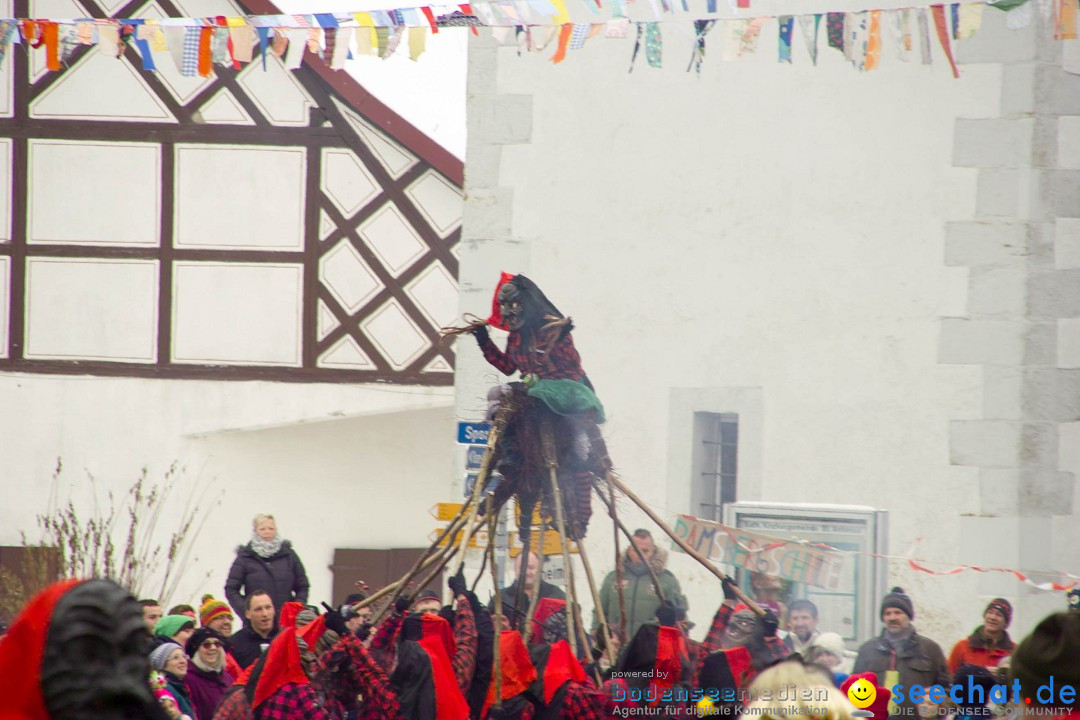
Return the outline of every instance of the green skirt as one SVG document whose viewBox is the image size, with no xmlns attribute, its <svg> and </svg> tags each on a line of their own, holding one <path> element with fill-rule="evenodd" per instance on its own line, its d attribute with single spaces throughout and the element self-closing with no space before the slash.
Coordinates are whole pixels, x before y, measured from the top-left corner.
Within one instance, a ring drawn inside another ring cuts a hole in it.
<svg viewBox="0 0 1080 720">
<path fill-rule="evenodd" d="M 599 399 L 591 389 L 582 383 L 574 380 L 566 379 L 538 379 L 527 388 L 527 395 L 541 400 L 554 412 L 561 415 L 572 415 L 586 413 L 591 410 L 596 412 L 596 423 L 601 424 L 605 419 L 603 407 Z"/>
</svg>

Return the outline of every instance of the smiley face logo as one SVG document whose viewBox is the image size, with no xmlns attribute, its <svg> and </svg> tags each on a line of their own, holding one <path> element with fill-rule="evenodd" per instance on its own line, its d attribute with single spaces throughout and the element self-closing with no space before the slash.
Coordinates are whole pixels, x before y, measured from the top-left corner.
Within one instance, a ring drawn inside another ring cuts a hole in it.
<svg viewBox="0 0 1080 720">
<path fill-rule="evenodd" d="M 876 697 L 876 688 L 871 682 L 864 678 L 860 678 L 850 685 L 847 694 L 849 700 L 857 708 L 864 709 L 871 705 L 874 701 Z"/>
</svg>

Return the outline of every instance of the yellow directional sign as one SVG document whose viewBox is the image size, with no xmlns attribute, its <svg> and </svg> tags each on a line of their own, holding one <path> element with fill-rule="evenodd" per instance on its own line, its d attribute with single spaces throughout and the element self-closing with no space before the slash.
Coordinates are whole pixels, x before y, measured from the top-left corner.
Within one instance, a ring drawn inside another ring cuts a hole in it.
<svg viewBox="0 0 1080 720">
<path fill-rule="evenodd" d="M 488 534 L 486 530 L 477 530 L 469 539 L 468 548 L 473 549 L 486 548 L 488 541 Z M 457 531 L 452 538 L 448 535 L 440 540 L 438 547 L 445 547 L 449 544 L 456 546 L 461 546 L 463 531 Z M 445 528 L 438 528 L 431 532 L 428 537 L 429 541 L 434 542 Z"/>
<path fill-rule="evenodd" d="M 441 502 L 429 509 L 429 513 L 438 521 L 443 522 L 450 522 L 456 517 L 463 507 L 463 503 Z M 434 540 L 434 536 L 430 539 Z"/>
<path fill-rule="evenodd" d="M 546 556 L 561 555 L 561 549 L 560 535 L 557 531 L 549 529 L 545 534 L 544 538 L 543 551 Z M 517 533 L 513 533 L 510 551 L 510 556 L 515 557 L 523 551 L 523 546 Z M 539 530 L 534 529 L 531 535 L 530 546 L 535 553 L 539 543 Z M 569 553 L 578 553 L 576 544 L 572 541 L 569 541 Z"/>
</svg>

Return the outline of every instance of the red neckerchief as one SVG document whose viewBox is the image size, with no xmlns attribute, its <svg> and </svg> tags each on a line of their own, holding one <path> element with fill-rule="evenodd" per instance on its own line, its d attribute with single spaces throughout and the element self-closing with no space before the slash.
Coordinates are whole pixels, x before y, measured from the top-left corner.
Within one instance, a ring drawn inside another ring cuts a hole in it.
<svg viewBox="0 0 1080 720">
<path fill-rule="evenodd" d="M 507 700 L 527 690 L 537 677 L 537 671 L 531 660 L 520 633 L 514 630 L 502 631 L 499 640 L 499 651 L 501 680 L 501 700 Z M 488 708 L 495 703 L 495 679 L 493 676 L 481 716 L 486 716 Z"/>
<path fill-rule="evenodd" d="M 297 614 L 303 609 L 303 605 L 297 602 L 286 602 L 282 609 L 280 620 L 281 630 L 272 642 L 268 650 L 265 664 L 256 688 L 252 705 L 253 711 L 257 708 L 285 684 L 291 683 L 308 684 L 309 680 L 302 667 L 295 623 Z"/>
<path fill-rule="evenodd" d="M 504 285 L 513 279 L 516 275 L 504 272 L 502 272 L 498 283 L 495 289 L 492 301 L 492 312 L 487 322 L 491 326 L 504 331 L 508 329 L 502 317 L 498 299 L 499 292 Z"/>
<path fill-rule="evenodd" d="M 422 619 L 422 636 L 419 643 L 430 659 L 433 680 L 435 688 L 436 720 L 469 720 L 470 709 L 458 685 L 451 659 L 455 650 L 455 646 L 450 624 L 444 619 L 434 614 L 425 614 Z"/>
<path fill-rule="evenodd" d="M 574 657 L 567 640 L 561 640 L 551 645 L 543 676 L 544 700 L 545 704 L 549 704 L 556 693 L 565 683 L 572 680 L 583 684 L 586 680 L 585 672 L 579 661 Z"/>
<path fill-rule="evenodd" d="M 0 677 L 4 677 L 4 689 L 0 696 L 0 720 L 50 720 L 40 688 L 41 668 L 48 629 L 55 606 L 63 595 L 82 580 L 66 580 L 51 585 L 32 599 L 15 621 L 0 645 Z"/>
</svg>

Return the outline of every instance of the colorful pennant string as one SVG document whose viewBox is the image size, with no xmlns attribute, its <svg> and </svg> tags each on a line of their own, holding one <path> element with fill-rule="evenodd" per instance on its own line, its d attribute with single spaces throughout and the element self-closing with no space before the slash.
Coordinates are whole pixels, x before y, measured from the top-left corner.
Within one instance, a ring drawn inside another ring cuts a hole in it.
<svg viewBox="0 0 1080 720">
<path fill-rule="evenodd" d="M 37 49 L 49 71 L 61 71 L 80 45 L 97 45 L 97 50 L 116 58 L 130 48 L 129 58 L 147 71 L 156 71 L 166 52 L 184 77 L 210 77 L 218 65 L 238 70 L 258 59 L 264 64 L 270 52 L 292 70 L 301 66 L 307 52 L 323 60 L 333 69 L 343 69 L 350 58 L 367 55 L 389 58 L 404 44 L 412 61 L 419 59 L 426 49 L 426 37 L 444 28 L 467 27 L 475 34 L 481 26 L 489 27 L 499 43 L 509 38 L 511 28 L 519 51 L 540 52 L 557 40 L 552 63 L 564 63 L 570 51 L 582 49 L 590 37 L 625 38 L 632 23 L 636 29 L 630 71 L 643 49 L 648 67 L 663 67 L 663 24 L 684 21 L 671 18 L 677 4 L 687 13 L 687 1 L 649 0 L 656 19 L 634 22 L 623 15 L 623 0 L 609 0 L 616 16 L 606 21 L 572 22 L 565 0 L 487 0 L 475 3 L 353 12 L 201 18 L 71 19 L 0 19 L 0 63 L 14 44 L 23 43 Z M 954 78 L 959 76 L 953 44 L 973 36 L 980 29 L 986 5 L 1006 12 L 1006 25 L 1017 29 L 1031 24 L 1037 4 L 1060 40 L 1077 40 L 1080 9 L 1076 0 L 999 0 L 993 4 L 983 1 L 796 15 L 693 19 L 693 46 L 688 70 L 701 75 L 705 56 L 705 36 L 719 23 L 720 59 L 730 62 L 755 52 L 766 21 L 778 21 L 777 61 L 794 63 L 792 49 L 797 21 L 811 64 L 818 65 L 820 25 L 824 14 L 826 44 L 838 50 L 860 71 L 875 71 L 881 64 L 883 23 L 900 60 L 910 60 L 917 37 L 922 64 L 932 64 L 931 27 Z M 604 8 L 603 0 L 582 0 L 591 15 Z M 748 8 L 750 0 L 729 0 L 730 8 Z M 706 0 L 710 14 L 719 7 L 715 0 Z"/>
</svg>

